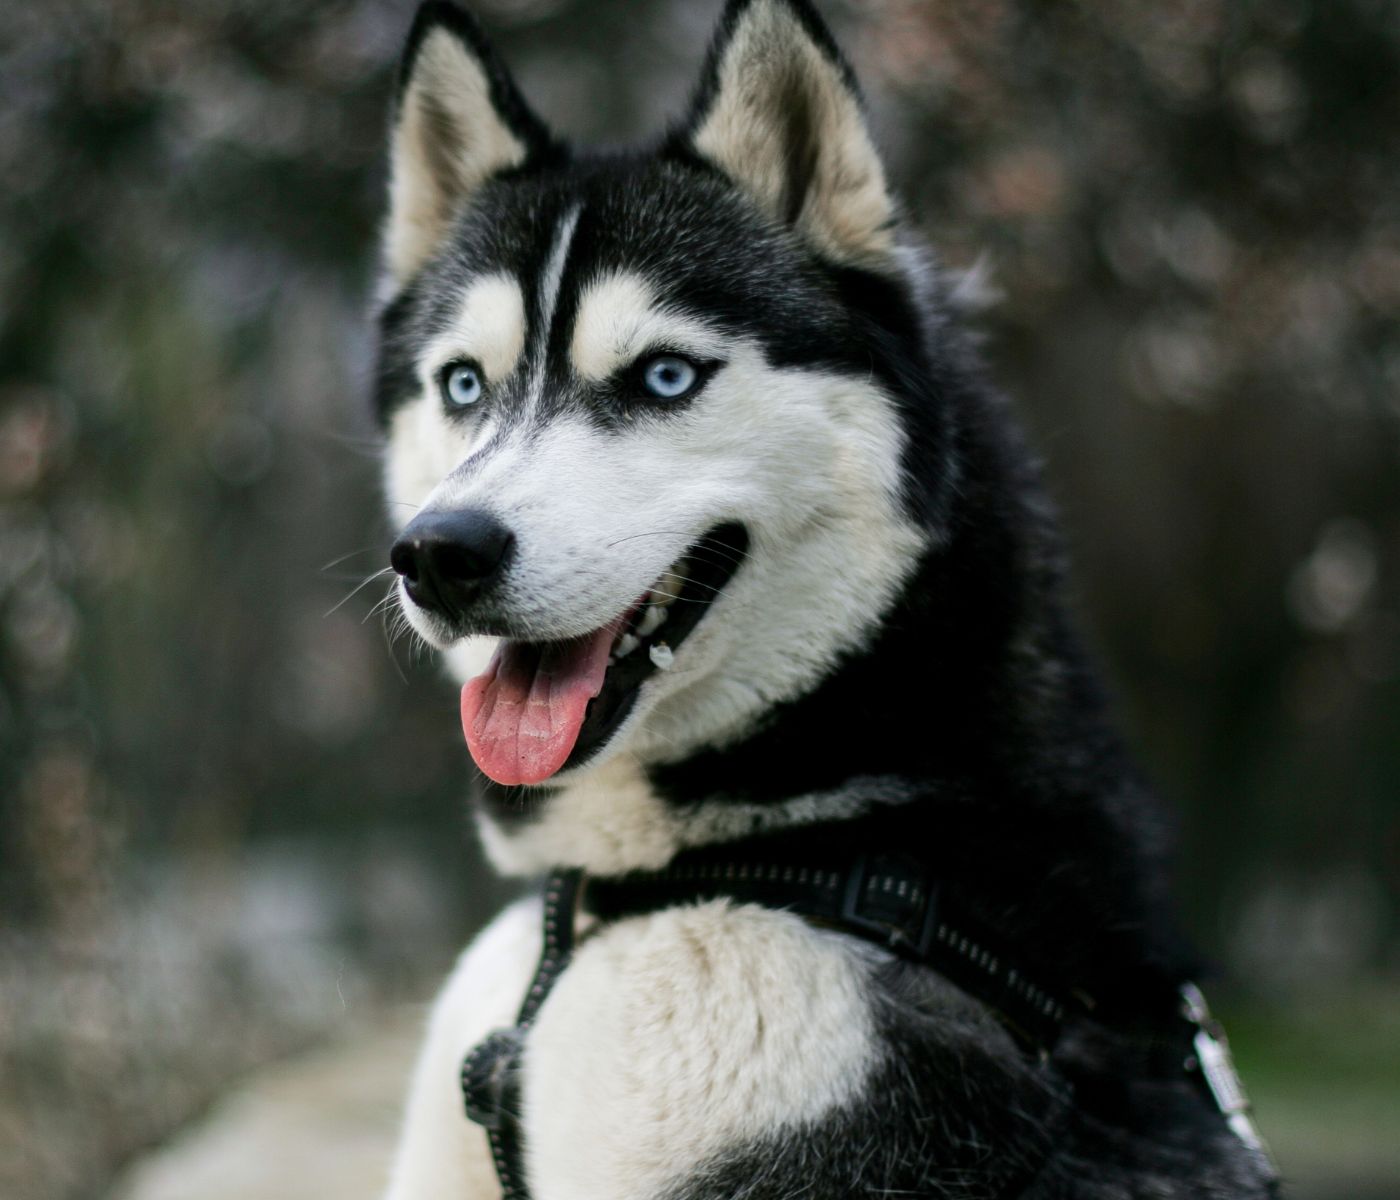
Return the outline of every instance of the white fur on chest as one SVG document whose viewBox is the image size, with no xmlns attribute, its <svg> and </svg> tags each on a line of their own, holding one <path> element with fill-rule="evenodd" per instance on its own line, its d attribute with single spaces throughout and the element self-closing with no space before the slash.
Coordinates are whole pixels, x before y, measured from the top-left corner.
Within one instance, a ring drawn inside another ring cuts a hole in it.
<svg viewBox="0 0 1400 1200">
<path fill-rule="evenodd" d="M 528 1174 L 536 1200 L 642 1200 L 655 1196 L 728 1147 L 823 1115 L 860 1092 L 876 1055 L 866 995 L 867 955 L 848 939 L 817 930 L 789 914 L 717 901 L 663 911 L 602 929 L 584 944 L 544 1005 L 526 1046 L 524 1095 Z"/>
<path fill-rule="evenodd" d="M 534 1200 L 641 1200 L 655 1196 L 728 1147 L 822 1116 L 859 1094 L 875 1061 L 876 1046 L 867 999 L 869 949 L 780 912 L 719 901 L 667 910 L 602 928 L 585 937 L 528 1034 L 524 1060 L 524 1130 L 529 1184 Z M 508 909 L 468 948 L 440 996 L 412 1086 L 404 1136 L 387 1200 L 481 1200 L 500 1195 L 484 1134 L 463 1116 L 457 1077 L 462 1057 L 487 1031 L 512 1024 L 540 951 L 539 905 L 527 902 Z"/>
</svg>

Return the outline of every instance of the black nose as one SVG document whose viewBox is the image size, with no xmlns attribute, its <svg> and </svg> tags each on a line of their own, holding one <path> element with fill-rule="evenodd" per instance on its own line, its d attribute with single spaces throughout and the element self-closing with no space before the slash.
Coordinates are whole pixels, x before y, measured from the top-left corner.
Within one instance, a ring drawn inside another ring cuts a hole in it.
<svg viewBox="0 0 1400 1200">
<path fill-rule="evenodd" d="M 503 571 L 514 541 L 513 534 L 492 515 L 482 510 L 424 511 L 407 525 L 389 552 L 392 569 L 405 580 L 406 588 L 414 601 L 449 618 L 459 617 L 466 606 Z"/>
</svg>

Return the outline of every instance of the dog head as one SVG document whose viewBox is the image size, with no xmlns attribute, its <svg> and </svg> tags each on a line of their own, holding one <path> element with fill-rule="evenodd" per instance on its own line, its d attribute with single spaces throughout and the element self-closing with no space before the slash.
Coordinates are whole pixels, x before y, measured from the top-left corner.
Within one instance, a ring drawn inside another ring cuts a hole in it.
<svg viewBox="0 0 1400 1200">
<path fill-rule="evenodd" d="M 378 403 L 387 438 L 386 488 L 398 535 L 391 556 L 405 616 L 463 675 L 463 728 L 477 766 L 500 785 L 533 785 L 579 777 L 617 755 L 664 763 L 739 736 L 775 706 L 804 694 L 870 636 L 938 531 L 927 496 L 915 496 L 910 475 L 939 476 L 940 430 L 911 433 L 904 383 L 922 353 L 908 254 L 850 72 L 806 0 L 740 0 L 728 6 L 690 113 L 679 128 L 647 152 L 583 156 L 563 146 L 531 112 L 469 17 L 446 3 L 421 8 L 405 54 L 391 137 L 391 186 L 385 252 L 390 297 L 382 311 Z"/>
</svg>

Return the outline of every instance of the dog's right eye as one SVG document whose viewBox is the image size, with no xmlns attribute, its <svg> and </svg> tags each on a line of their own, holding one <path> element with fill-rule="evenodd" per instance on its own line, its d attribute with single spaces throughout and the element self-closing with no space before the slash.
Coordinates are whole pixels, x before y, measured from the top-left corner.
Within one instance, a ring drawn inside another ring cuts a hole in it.
<svg viewBox="0 0 1400 1200">
<path fill-rule="evenodd" d="M 651 399 L 669 401 L 685 399 L 698 389 L 715 365 L 702 365 L 676 354 L 662 354 L 645 360 L 638 364 L 640 386 L 643 393 Z"/>
<path fill-rule="evenodd" d="M 451 411 L 469 408 L 480 400 L 483 389 L 483 382 L 479 368 L 472 362 L 460 361 L 446 365 L 439 374 L 439 385 L 444 405 Z"/>
</svg>

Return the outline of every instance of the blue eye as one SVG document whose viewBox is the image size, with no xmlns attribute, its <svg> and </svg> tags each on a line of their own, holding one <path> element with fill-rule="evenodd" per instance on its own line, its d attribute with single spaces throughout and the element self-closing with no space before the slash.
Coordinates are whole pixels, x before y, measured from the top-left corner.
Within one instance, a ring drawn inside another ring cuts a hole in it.
<svg viewBox="0 0 1400 1200">
<path fill-rule="evenodd" d="M 481 398 L 483 387 L 479 370 L 471 363 L 459 362 L 446 369 L 441 378 L 441 389 L 444 401 L 449 408 L 466 408 L 476 403 Z"/>
<path fill-rule="evenodd" d="M 695 365 L 683 358 L 673 355 L 663 355 L 650 360 L 643 370 L 642 379 L 645 390 L 651 395 L 659 399 L 674 400 L 685 396 L 695 388 L 699 378 L 699 373 Z"/>
</svg>

